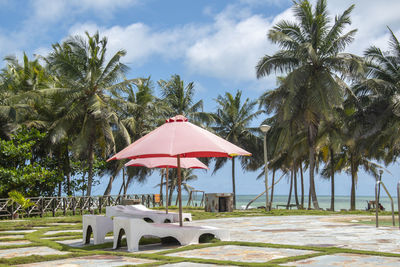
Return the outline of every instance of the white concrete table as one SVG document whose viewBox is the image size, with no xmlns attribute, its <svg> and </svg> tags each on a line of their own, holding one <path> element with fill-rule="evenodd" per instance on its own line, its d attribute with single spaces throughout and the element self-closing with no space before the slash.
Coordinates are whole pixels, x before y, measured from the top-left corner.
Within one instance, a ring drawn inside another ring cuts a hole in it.
<svg viewBox="0 0 400 267">
<path fill-rule="evenodd" d="M 179 214 L 177 213 L 171 212 L 167 214 L 162 211 L 158 211 L 149 209 L 142 205 L 119 205 L 113 206 L 106 207 L 106 216 L 111 217 L 129 217 L 134 218 L 149 219 L 155 223 L 162 223 L 179 222 Z M 183 213 L 182 217 L 184 221 L 192 221 L 191 213 Z"/>
<path fill-rule="evenodd" d="M 228 230 L 221 229 L 213 227 L 201 226 L 181 226 L 174 224 L 165 224 L 147 223 L 140 219 L 125 217 L 115 217 L 113 221 L 114 223 L 114 243 L 113 247 L 114 249 L 118 248 L 124 232 L 126 236 L 128 249 L 130 252 L 139 250 L 139 242 L 142 236 L 154 236 L 162 238 L 167 237 L 174 237 L 181 245 L 198 244 L 200 236 L 207 234 L 213 235 L 223 241 L 230 241 L 230 235 Z"/>
</svg>

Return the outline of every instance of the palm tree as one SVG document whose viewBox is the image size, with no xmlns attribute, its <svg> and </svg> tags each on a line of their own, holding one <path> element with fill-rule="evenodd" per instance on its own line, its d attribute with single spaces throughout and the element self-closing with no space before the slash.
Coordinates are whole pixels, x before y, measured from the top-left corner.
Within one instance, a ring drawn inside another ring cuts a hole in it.
<svg viewBox="0 0 400 267">
<path fill-rule="evenodd" d="M 362 63 L 355 55 L 339 53 L 353 40 L 356 30 L 351 30 L 343 35 L 344 28 L 351 23 L 350 14 L 354 7 L 354 4 L 347 9 L 332 22 L 328 15 L 326 0 L 318 0 L 314 9 L 308 0 L 294 2 L 293 11 L 297 22 L 282 21 L 275 25 L 268 33 L 268 39 L 282 48 L 272 56 L 266 55 L 260 59 L 256 67 L 258 79 L 275 71 L 288 73 L 284 79 L 283 84 L 288 90 L 286 105 L 283 109 L 285 119 L 295 118 L 296 123 L 301 126 L 307 134 L 307 139 L 309 150 L 310 189 L 314 208 L 319 209 L 315 188 L 314 176 L 317 138 L 320 124 L 331 112 L 334 107 L 342 105 L 344 92 L 348 89 L 342 78 L 354 78 L 361 69 Z"/>
<path fill-rule="evenodd" d="M 67 132 L 71 131 L 71 128 L 77 128 L 79 134 L 73 139 L 73 148 L 76 153 L 88 161 L 88 184 L 87 195 L 90 195 L 93 181 L 93 164 L 95 153 L 104 158 L 116 149 L 113 133 L 113 129 L 121 129 L 122 136 L 128 140 L 128 136 L 112 105 L 111 98 L 133 81 L 123 80 L 127 67 L 119 61 L 127 53 L 123 50 L 119 50 L 106 61 L 107 38 L 100 39 L 99 32 L 91 36 L 86 32 L 87 40 L 79 36 L 70 37 L 61 44 L 54 44 L 52 52 L 45 59 L 50 69 L 59 82 L 62 88 L 49 89 L 44 93 L 61 95 L 64 97 L 63 116 L 54 123 L 57 139 L 65 138 Z"/>
<path fill-rule="evenodd" d="M 359 106 L 364 110 L 365 116 L 365 123 L 369 125 L 367 135 L 374 136 L 369 144 L 371 148 L 375 147 L 380 149 L 369 149 L 375 152 L 374 156 L 384 159 L 386 163 L 390 162 L 399 155 L 399 147 L 400 141 L 398 137 L 398 128 L 400 124 L 400 102 L 399 98 L 400 92 L 400 43 L 398 39 L 390 29 L 389 51 L 383 51 L 377 47 L 372 46 L 365 51 L 365 59 L 368 70 L 368 79 L 362 82 L 355 87 L 355 93 L 359 100 Z"/>
<path fill-rule="evenodd" d="M 254 112 L 254 109 L 257 104 L 257 101 L 252 101 L 248 98 L 242 103 L 241 97 L 242 93 L 239 89 L 234 97 L 230 92 L 226 92 L 224 96 L 219 95 L 216 101 L 218 105 L 216 112 L 214 114 L 214 118 L 216 122 L 213 128 L 218 135 L 232 143 L 244 148 L 248 150 L 257 138 L 258 128 L 250 126 L 254 119 L 264 111 L 259 110 Z M 236 196 L 235 183 L 235 157 L 232 157 L 232 179 L 233 197 L 234 209 L 236 209 Z M 213 174 L 218 170 L 227 162 L 228 158 L 218 158 L 217 157 Z M 246 165 L 246 161 L 242 159 L 242 165 Z"/>
<path fill-rule="evenodd" d="M 330 210 L 333 211 L 335 210 L 335 173 L 338 171 L 337 166 L 338 156 L 337 154 L 341 152 L 344 145 L 343 134 L 342 129 L 343 125 L 343 121 L 338 112 L 333 112 L 329 120 L 324 121 L 321 125 L 320 133 L 319 134 L 317 147 L 321 154 L 323 162 L 325 163 L 325 167 L 322 172 L 322 176 L 331 179 L 331 199 Z"/>
<path fill-rule="evenodd" d="M 130 86 L 124 90 L 124 95 L 117 95 L 112 101 L 114 106 L 118 113 L 118 116 L 128 133 L 130 138 L 129 140 L 117 138 L 118 142 L 116 144 L 118 150 L 122 149 L 132 142 L 147 134 L 163 122 L 161 118 L 165 118 L 165 114 L 167 114 L 171 109 L 162 101 L 153 95 L 153 91 L 154 87 L 150 77 L 148 78 L 139 78 L 135 80 L 133 86 Z M 134 168 L 129 168 L 126 186 L 127 189 L 134 178 L 137 178 L 142 183 L 151 172 L 148 168 L 140 169 L 133 167 Z M 110 180 L 106 189 L 104 195 L 108 195 L 111 191 L 113 181 L 123 167 L 125 161 L 121 161 L 118 164 L 114 163 L 109 165 Z"/>
<path fill-rule="evenodd" d="M 183 80 L 181 80 L 180 76 L 175 74 L 171 76 L 171 78 L 169 81 L 161 80 L 158 81 L 159 88 L 161 89 L 161 94 L 165 102 L 170 109 L 167 116 L 174 116 L 180 114 L 185 116 L 195 124 L 209 123 L 213 120 L 209 113 L 203 112 L 203 102 L 204 101 L 200 100 L 195 103 L 194 102 L 195 87 L 193 82 L 188 83 L 186 86 Z"/>
<path fill-rule="evenodd" d="M 7 138 L 12 131 L 22 123 L 30 127 L 47 128 L 48 124 L 43 121 L 40 117 L 45 110 L 49 105 L 50 101 L 40 96 L 39 90 L 50 86 L 54 81 L 51 76 L 39 62 L 38 59 L 31 61 L 24 52 L 22 65 L 14 56 L 5 56 L 6 66 L 2 71 L 0 75 L 1 86 L 0 95 L 0 136 Z"/>
</svg>

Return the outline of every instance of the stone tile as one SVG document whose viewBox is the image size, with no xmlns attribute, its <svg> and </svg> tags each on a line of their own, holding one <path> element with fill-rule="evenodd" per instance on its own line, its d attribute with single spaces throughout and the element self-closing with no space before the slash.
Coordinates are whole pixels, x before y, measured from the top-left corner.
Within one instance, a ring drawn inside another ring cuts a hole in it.
<svg viewBox="0 0 400 267">
<path fill-rule="evenodd" d="M 280 265 L 285 266 L 304 266 L 317 267 L 321 266 L 328 267 L 351 266 L 374 267 L 379 266 L 392 267 L 396 267 L 400 265 L 400 258 L 388 257 L 372 256 L 368 255 L 348 254 L 336 254 L 332 255 L 326 255 L 312 258 L 289 263 Z"/>
<path fill-rule="evenodd" d="M 339 222 L 338 218 L 346 221 L 346 217 L 354 219 L 354 215 L 348 216 L 340 216 L 334 215 L 332 216 L 286 216 L 264 217 L 244 217 L 204 220 L 185 223 L 185 225 L 205 225 L 228 229 L 231 234 L 231 240 L 294 245 L 304 246 L 305 245 L 325 247 L 333 246 L 337 247 L 396 253 L 400 253 L 400 237 L 398 228 L 388 227 L 381 227 L 377 228 L 373 225 L 362 225 Z M 360 219 L 366 220 L 371 218 L 365 217 L 360 217 Z"/>
<path fill-rule="evenodd" d="M 65 259 L 52 261 L 33 263 L 29 264 L 19 265 L 17 266 L 32 267 L 50 267 L 57 266 L 64 267 L 79 266 L 86 267 L 109 266 L 113 266 L 134 265 L 148 263 L 153 263 L 157 261 L 152 260 L 133 258 L 120 256 L 104 255 L 92 255 L 94 256 L 89 256 L 74 258 Z"/>
<path fill-rule="evenodd" d="M 56 231 L 49 231 L 44 234 L 45 235 L 49 235 L 63 233 L 72 233 L 70 232 L 82 233 L 82 230 L 60 230 Z"/>
<path fill-rule="evenodd" d="M 2 231 L 2 233 L 10 233 L 23 234 L 35 232 L 37 230 L 31 229 L 33 230 L 12 230 Z"/>
<path fill-rule="evenodd" d="M 83 239 L 81 238 L 79 239 L 73 239 L 69 240 L 55 241 L 58 243 L 64 244 L 73 247 L 82 247 L 87 246 L 83 244 Z M 106 242 L 113 242 L 113 237 L 107 237 L 105 238 Z M 93 239 L 91 239 L 91 243 L 89 244 L 93 245 Z"/>
<path fill-rule="evenodd" d="M 18 245 L 23 245 L 30 244 L 31 242 L 27 240 L 23 240 L 11 241 L 1 241 L 0 239 L 0 246 Z"/>
<path fill-rule="evenodd" d="M 0 250 L 0 258 L 4 258 L 23 257 L 33 255 L 62 255 L 70 253 L 68 252 L 63 252 L 46 247 L 42 246 L 43 247 L 32 247 L 22 248 L 8 249 Z"/>
<path fill-rule="evenodd" d="M 222 265 L 205 264 L 196 263 L 186 262 L 179 262 L 181 263 L 177 263 L 162 265 L 160 266 L 177 267 L 218 267 L 216 266 L 220 267 Z M 224 265 L 226 267 L 230 267 L 232 266 Z"/>
<path fill-rule="evenodd" d="M 47 225 L 55 225 L 53 226 L 62 225 L 68 225 L 66 226 L 73 225 L 77 225 L 77 223 L 47 223 Z"/>
<path fill-rule="evenodd" d="M 180 252 L 169 254 L 166 255 L 170 256 L 174 256 L 192 258 L 198 258 L 220 260 L 226 260 L 244 262 L 266 262 L 270 260 L 279 258 L 302 255 L 314 253 L 313 251 L 286 249 L 275 248 L 257 247 L 240 246 L 230 245 L 225 246 L 211 247 Z"/>
<path fill-rule="evenodd" d="M 2 239 L 11 238 L 24 238 L 24 235 L 3 235 L 5 236 L 0 236 L 0 242 Z"/>
</svg>

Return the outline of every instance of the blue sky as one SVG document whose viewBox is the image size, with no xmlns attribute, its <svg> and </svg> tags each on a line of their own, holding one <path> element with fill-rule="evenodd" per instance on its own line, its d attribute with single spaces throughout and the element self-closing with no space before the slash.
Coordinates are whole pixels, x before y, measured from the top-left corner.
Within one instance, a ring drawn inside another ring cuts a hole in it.
<svg viewBox="0 0 400 267">
<path fill-rule="evenodd" d="M 238 0 L 234 1 L 190 0 L 40 0 L 24 1 L 0 0 L 0 56 L 13 55 L 21 58 L 24 51 L 31 57 L 35 54 L 46 55 L 51 49 L 51 44 L 63 41 L 67 36 L 98 31 L 109 39 L 108 47 L 111 53 L 121 49 L 127 50 L 127 55 L 123 60 L 130 68 L 128 78 L 152 76 L 153 81 L 167 79 L 174 74 L 179 74 L 187 82 L 194 81 L 196 90 L 196 100 L 204 99 L 206 110 L 211 111 L 216 107 L 213 99 L 227 91 L 234 92 L 239 89 L 243 91 L 243 96 L 255 99 L 263 92 L 275 87 L 275 74 L 258 81 L 255 76 L 255 64 L 265 54 L 272 54 L 278 48 L 267 41 L 266 34 L 273 24 L 283 19 L 292 19 L 291 1 L 281 0 Z M 355 2 L 356 6 L 352 16 L 353 24 L 349 29 L 358 28 L 356 39 L 346 51 L 360 55 L 369 45 L 376 45 L 382 48 L 387 47 L 388 33 L 386 26 L 390 26 L 397 36 L 400 36 L 400 18 L 397 13 L 400 8 L 400 1 L 392 0 L 377 1 L 369 0 L 358 1 L 342 0 L 328 0 L 330 14 L 335 15 L 344 11 L 349 5 Z M 195 171 L 200 178 L 191 184 L 196 188 L 210 192 L 231 192 L 230 164 L 215 175 L 211 175 L 211 171 Z M 237 193 L 242 194 L 257 194 L 263 190 L 263 180 L 256 180 L 258 173 L 243 173 L 238 165 L 237 170 Z M 360 171 L 357 195 L 373 195 L 373 178 Z M 154 175 L 144 184 L 132 184 L 130 191 L 134 193 L 150 193 L 159 190 L 153 186 L 159 181 L 158 175 Z M 350 187 L 350 177 L 344 174 L 337 177 L 336 191 L 338 195 L 349 195 Z M 389 168 L 390 173 L 384 173 L 384 179 L 393 194 L 399 169 L 397 163 Z M 330 183 L 317 177 L 317 191 L 322 195 L 329 195 Z M 284 179 L 277 187 L 277 194 L 287 194 L 288 184 Z M 99 186 L 93 190 L 95 194 L 101 194 L 104 189 L 104 184 L 108 178 L 104 178 Z M 114 190 L 120 187 L 116 181 Z"/>
</svg>

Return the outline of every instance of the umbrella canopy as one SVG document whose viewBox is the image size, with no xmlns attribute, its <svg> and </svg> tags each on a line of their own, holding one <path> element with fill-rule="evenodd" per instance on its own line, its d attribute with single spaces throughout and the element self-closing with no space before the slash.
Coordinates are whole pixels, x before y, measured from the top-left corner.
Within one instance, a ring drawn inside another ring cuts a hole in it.
<svg viewBox="0 0 400 267">
<path fill-rule="evenodd" d="M 141 166 L 149 168 L 177 168 L 177 162 L 176 158 L 168 157 L 158 157 L 154 158 L 141 158 L 130 160 L 127 164 L 126 162 L 125 166 Z M 181 160 L 181 168 L 206 169 L 209 169 L 206 165 L 196 158 L 184 158 L 182 159 Z"/>
<path fill-rule="evenodd" d="M 179 216 L 180 226 L 182 226 L 181 176 L 180 170 L 181 164 L 181 158 L 204 157 L 220 157 L 247 156 L 251 156 L 251 153 L 246 151 L 235 145 L 210 132 L 189 122 L 187 118 L 181 115 L 178 115 L 167 120 L 166 123 L 144 136 L 113 156 L 108 160 L 121 159 L 128 159 L 159 157 L 176 157 L 177 161 L 178 177 L 178 192 Z"/>
<path fill-rule="evenodd" d="M 206 130 L 191 123 L 181 114 L 167 120 L 166 123 L 144 136 L 113 156 L 110 160 L 116 159 L 158 157 L 176 157 L 178 154 L 181 157 L 229 157 L 241 155 L 242 156 L 250 156 L 252 154 L 218 136 Z"/>
</svg>

